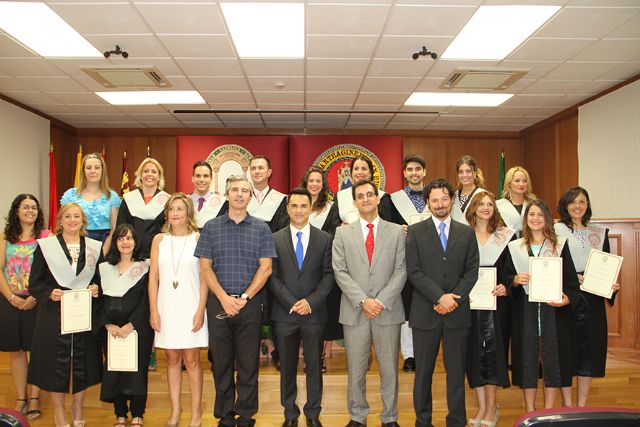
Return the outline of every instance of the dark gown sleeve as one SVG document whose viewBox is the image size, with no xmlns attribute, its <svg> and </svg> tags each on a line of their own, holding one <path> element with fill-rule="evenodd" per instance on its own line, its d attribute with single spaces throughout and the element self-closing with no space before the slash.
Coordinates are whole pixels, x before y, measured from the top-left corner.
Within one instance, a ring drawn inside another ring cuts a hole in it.
<svg viewBox="0 0 640 427">
<path fill-rule="evenodd" d="M 339 214 L 339 209 L 338 202 L 336 197 L 333 204 L 330 209 L 324 224 L 323 229 L 325 231 L 332 235 L 332 237 L 335 236 L 336 228 L 341 225 L 342 221 Z"/>
<path fill-rule="evenodd" d="M 560 255 L 563 260 L 563 291 L 567 296 L 571 302 L 576 302 L 579 294 L 579 283 L 576 270 L 571 256 L 569 246 L 565 245 Z"/>
<path fill-rule="evenodd" d="M 393 219 L 392 207 L 391 198 L 389 194 L 390 193 L 386 193 L 380 198 L 380 202 L 378 206 L 378 213 L 381 218 L 385 220 L 390 222 L 394 222 Z"/>
<path fill-rule="evenodd" d="M 522 286 L 518 285 L 514 285 L 514 280 L 516 275 L 518 274 L 513 261 L 508 245 L 504 252 L 505 256 L 502 271 L 501 278 L 502 282 L 507 289 L 507 295 L 512 296 L 510 297 L 515 298 L 523 291 Z"/>
<path fill-rule="evenodd" d="M 130 224 L 135 230 L 140 241 L 140 255 L 144 258 L 148 258 L 150 254 L 150 250 L 153 239 L 157 233 L 159 233 L 164 223 L 164 212 L 160 212 L 158 216 L 152 220 L 143 220 L 132 215 L 129 210 L 126 202 L 124 199 L 118 212 L 117 225 L 124 223 Z"/>
<path fill-rule="evenodd" d="M 57 283 L 51 281 L 50 273 L 40 246 L 38 245 L 35 250 L 31 267 L 29 286 L 30 294 L 40 301 L 47 301 L 53 289 L 58 288 Z"/>
<path fill-rule="evenodd" d="M 390 218 L 391 216 L 390 222 L 392 222 L 399 225 L 407 225 L 407 223 L 398 210 L 393 202 L 393 200 L 389 196 L 390 202 Z"/>
<path fill-rule="evenodd" d="M 126 202 L 126 200 L 123 200 L 119 209 L 116 223 L 116 227 L 124 223 L 131 224 L 132 222 L 132 218 Z"/>
<path fill-rule="evenodd" d="M 609 238 L 609 229 L 606 229 L 605 234 L 603 245 L 603 252 L 611 253 L 610 243 Z M 611 306 L 615 305 L 614 304 L 619 291 L 614 291 L 610 299 L 607 299 L 607 303 Z"/>
<path fill-rule="evenodd" d="M 272 233 L 274 233 L 285 227 L 289 224 L 289 216 L 287 210 L 287 199 L 288 198 L 284 197 L 281 202 L 273 216 L 271 221 L 269 221 L 269 226 Z"/>
<path fill-rule="evenodd" d="M 140 331 L 144 331 L 150 328 L 149 322 L 150 312 L 148 293 L 148 272 L 140 280 L 136 286 L 142 285 L 142 299 L 136 307 L 131 313 L 128 320 L 131 322 L 135 330 Z"/>
</svg>

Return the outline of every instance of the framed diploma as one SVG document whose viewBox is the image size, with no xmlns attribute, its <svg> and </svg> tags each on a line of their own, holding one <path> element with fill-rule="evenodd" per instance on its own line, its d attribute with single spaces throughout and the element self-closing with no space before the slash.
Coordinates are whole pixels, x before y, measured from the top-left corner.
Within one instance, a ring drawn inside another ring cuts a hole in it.
<svg viewBox="0 0 640 427">
<path fill-rule="evenodd" d="M 121 338 L 113 337 L 111 334 L 107 333 L 108 340 L 107 341 L 107 367 L 108 371 L 115 371 L 134 372 L 138 370 L 138 336 L 137 331 L 133 330 L 126 338 Z"/>
<path fill-rule="evenodd" d="M 427 213 L 422 213 L 420 214 L 414 214 L 410 215 L 409 220 L 409 224 L 407 225 L 412 225 L 427 219 L 432 215 Z"/>
<path fill-rule="evenodd" d="M 584 275 L 584 280 L 581 286 L 582 290 L 602 297 L 611 298 L 613 292 L 612 285 L 617 281 L 623 260 L 623 257 L 592 249 L 589 255 Z"/>
<path fill-rule="evenodd" d="M 479 267 L 478 280 L 472 289 L 469 296 L 471 310 L 497 310 L 497 296 L 492 294 L 497 284 L 497 272 L 495 267 L 485 268 L 487 267 Z"/>
<path fill-rule="evenodd" d="M 351 210 L 347 212 L 346 217 L 346 221 L 349 225 L 350 224 L 357 221 L 360 217 L 359 212 L 356 210 Z"/>
<path fill-rule="evenodd" d="M 66 334 L 90 331 L 92 326 L 92 298 L 90 289 L 82 289 L 78 290 L 72 290 L 64 291 L 61 300 L 61 334 Z"/>
<path fill-rule="evenodd" d="M 558 257 L 529 257 L 529 271 L 530 277 L 528 302 L 540 302 L 544 303 L 551 302 L 562 302 L 562 275 L 563 271 L 562 264 L 562 258 Z"/>
</svg>

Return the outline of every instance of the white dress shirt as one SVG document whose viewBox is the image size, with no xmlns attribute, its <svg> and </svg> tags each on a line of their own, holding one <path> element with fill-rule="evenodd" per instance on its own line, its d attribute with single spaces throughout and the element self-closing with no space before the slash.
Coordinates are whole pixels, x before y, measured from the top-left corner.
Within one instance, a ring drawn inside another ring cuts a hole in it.
<svg viewBox="0 0 640 427">
<path fill-rule="evenodd" d="M 451 222 L 451 217 L 450 215 L 442 221 L 441 221 L 433 215 L 431 217 L 433 220 L 438 236 L 440 235 L 440 228 L 439 230 L 440 223 L 445 223 L 445 227 L 444 231 L 448 241 Z"/>
<path fill-rule="evenodd" d="M 291 236 L 294 250 L 294 254 L 298 239 L 297 234 L 300 230 L 302 233 L 301 239 L 303 247 L 303 256 L 306 256 L 309 242 L 310 234 L 310 225 L 307 221 L 307 224 L 301 229 L 297 229 L 294 225 L 290 225 Z"/>
<path fill-rule="evenodd" d="M 369 223 L 365 220 L 361 218 L 359 218 L 360 223 L 363 234 L 364 241 L 366 242 L 367 237 L 369 232 L 369 228 L 367 226 Z M 378 216 L 370 223 L 372 224 L 374 225 L 373 229 L 374 241 L 374 247 L 376 241 L 378 226 L 380 217 Z"/>
</svg>

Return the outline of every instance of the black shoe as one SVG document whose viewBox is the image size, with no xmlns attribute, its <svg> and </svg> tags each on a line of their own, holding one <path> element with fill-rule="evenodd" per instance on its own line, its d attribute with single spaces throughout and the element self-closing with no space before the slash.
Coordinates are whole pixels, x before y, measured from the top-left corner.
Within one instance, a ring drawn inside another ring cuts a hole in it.
<svg viewBox="0 0 640 427">
<path fill-rule="evenodd" d="M 320 419 L 314 418 L 316 419 L 311 419 L 307 418 L 306 423 L 307 423 L 307 427 L 323 427 L 323 426 L 319 420 Z"/>
<path fill-rule="evenodd" d="M 361 423 L 353 420 L 350 420 L 346 427 L 366 427 L 366 424 Z"/>
<path fill-rule="evenodd" d="M 413 357 L 409 357 L 405 359 L 403 367 L 403 371 L 406 372 L 415 372 L 416 369 L 415 360 Z"/>
<path fill-rule="evenodd" d="M 325 354 L 323 353 L 321 357 L 321 364 L 322 366 L 321 371 L 322 373 L 326 373 L 327 372 L 327 368 L 325 362 Z"/>
<path fill-rule="evenodd" d="M 298 418 L 294 418 L 296 419 L 287 419 L 283 422 L 282 427 L 297 427 L 298 425 Z"/>
<path fill-rule="evenodd" d="M 235 427 L 232 425 L 230 425 L 223 422 L 224 421 L 219 421 L 219 424 L 218 422 L 217 427 Z"/>
<path fill-rule="evenodd" d="M 395 421 L 387 423 L 381 423 L 381 427 L 400 427 L 398 423 Z"/>
</svg>

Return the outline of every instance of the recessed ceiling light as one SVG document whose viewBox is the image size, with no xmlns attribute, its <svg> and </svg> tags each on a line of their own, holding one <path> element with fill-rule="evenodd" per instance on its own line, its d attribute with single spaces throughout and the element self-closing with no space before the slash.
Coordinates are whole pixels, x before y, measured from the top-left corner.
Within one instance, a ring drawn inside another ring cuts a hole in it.
<svg viewBox="0 0 640 427">
<path fill-rule="evenodd" d="M 230 33 L 239 56 L 245 58 L 303 58 L 305 53 L 305 11 L 303 3 L 230 3 L 224 2 L 220 4 Z"/>
<path fill-rule="evenodd" d="M 500 105 L 513 96 L 513 94 L 474 93 L 451 93 L 429 92 L 414 92 L 405 102 L 404 106 L 453 106 L 494 107 Z"/>
<path fill-rule="evenodd" d="M 28 2 L 10 2 L 0 1 L 0 27 L 14 39 L 39 55 L 46 57 L 103 57 L 103 54 L 94 47 L 81 35 L 44 3 Z"/>
<path fill-rule="evenodd" d="M 147 105 L 170 104 L 204 104 L 206 103 L 200 94 L 196 91 L 115 91 L 111 92 L 94 92 L 99 96 L 112 105 Z"/>
<path fill-rule="evenodd" d="M 464 27 L 442 55 L 441 59 L 465 59 L 488 60 L 500 60 L 506 57 L 528 37 L 547 21 L 559 10 L 561 6 L 533 6 L 506 5 L 502 6 L 481 6 Z"/>
</svg>

